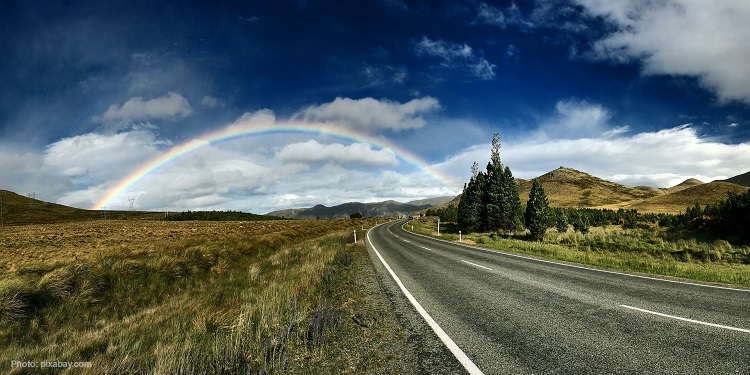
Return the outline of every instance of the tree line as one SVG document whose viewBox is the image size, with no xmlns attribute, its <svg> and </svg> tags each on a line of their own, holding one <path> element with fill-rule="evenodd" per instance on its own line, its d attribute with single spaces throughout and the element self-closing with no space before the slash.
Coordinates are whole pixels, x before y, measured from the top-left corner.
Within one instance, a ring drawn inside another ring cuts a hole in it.
<svg viewBox="0 0 750 375">
<path fill-rule="evenodd" d="M 171 213 L 163 219 L 167 221 L 247 221 L 255 221 L 278 220 L 283 218 L 274 216 L 262 215 L 238 211 L 185 211 L 187 212 Z"/>
</svg>

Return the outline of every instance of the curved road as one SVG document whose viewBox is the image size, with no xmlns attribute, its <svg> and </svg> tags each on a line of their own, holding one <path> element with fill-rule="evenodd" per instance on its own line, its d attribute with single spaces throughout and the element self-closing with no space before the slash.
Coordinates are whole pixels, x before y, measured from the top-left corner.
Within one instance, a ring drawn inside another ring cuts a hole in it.
<svg viewBox="0 0 750 375">
<path fill-rule="evenodd" d="M 420 321 L 423 336 L 418 345 L 427 345 L 441 337 L 447 345 L 423 355 L 423 371 L 448 373 L 458 371 L 493 374 L 548 373 L 750 374 L 750 290 L 698 285 L 596 270 L 445 242 L 407 232 L 401 228 L 404 221 L 381 224 L 368 232 L 367 245 L 377 269 L 384 275 L 386 287 L 391 289 L 395 305 L 402 305 L 402 320 Z M 393 275 L 434 323 L 430 329 L 404 294 Z"/>
</svg>

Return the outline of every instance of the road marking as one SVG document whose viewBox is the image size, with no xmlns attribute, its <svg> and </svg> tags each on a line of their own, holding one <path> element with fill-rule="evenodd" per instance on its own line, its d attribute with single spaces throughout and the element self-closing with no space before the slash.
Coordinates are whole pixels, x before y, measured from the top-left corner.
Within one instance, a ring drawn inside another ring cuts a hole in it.
<svg viewBox="0 0 750 375">
<path fill-rule="evenodd" d="M 750 289 L 744 289 L 724 286 L 682 281 L 627 273 L 609 270 L 593 268 L 584 266 L 564 263 L 550 260 L 531 257 L 497 250 L 478 247 L 435 238 L 417 233 L 405 231 L 407 233 L 436 241 L 452 244 L 469 249 L 480 250 L 485 252 L 524 259 L 545 263 L 597 272 L 607 273 L 624 276 L 664 282 L 687 285 L 710 288 L 735 291 L 744 292 L 750 292 Z"/>
<path fill-rule="evenodd" d="M 397 284 L 402 292 L 440 339 L 470 374 L 484 374 L 434 320 L 418 302 L 403 284 L 375 247 L 369 236 L 370 232 L 368 229 L 367 236 L 367 240 L 375 253 L 381 262 Z"/>
<path fill-rule="evenodd" d="M 750 330 L 729 326 L 706 322 L 701 321 L 682 317 L 670 315 L 635 307 L 630 306 L 626 305 L 619 305 L 621 307 L 638 311 L 655 315 L 669 318 L 688 322 L 698 324 L 714 327 L 737 331 L 746 333 L 750 333 Z"/>
<path fill-rule="evenodd" d="M 492 269 L 488 267 L 473 263 L 465 260 L 461 260 L 462 262 L 478 267 L 491 271 Z"/>
</svg>

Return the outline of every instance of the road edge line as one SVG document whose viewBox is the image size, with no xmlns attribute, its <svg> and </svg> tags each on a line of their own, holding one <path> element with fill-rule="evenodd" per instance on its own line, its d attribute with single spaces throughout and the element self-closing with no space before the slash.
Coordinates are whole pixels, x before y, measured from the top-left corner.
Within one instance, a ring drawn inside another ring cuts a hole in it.
<svg viewBox="0 0 750 375">
<path fill-rule="evenodd" d="M 671 315 L 649 310 L 631 306 L 622 304 L 618 306 L 625 308 L 645 313 L 687 322 L 719 328 L 747 333 L 750 333 L 750 330 L 731 326 L 724 325 L 713 323 L 687 318 Z"/>
<path fill-rule="evenodd" d="M 366 237 L 369 244 L 383 265 L 392 277 L 409 301 L 430 327 L 466 370 L 471 374 L 483 374 L 483 373 L 437 323 L 426 311 L 413 296 L 390 267 L 376 248 L 369 237 L 370 231 L 376 227 L 368 229 Z"/>
</svg>

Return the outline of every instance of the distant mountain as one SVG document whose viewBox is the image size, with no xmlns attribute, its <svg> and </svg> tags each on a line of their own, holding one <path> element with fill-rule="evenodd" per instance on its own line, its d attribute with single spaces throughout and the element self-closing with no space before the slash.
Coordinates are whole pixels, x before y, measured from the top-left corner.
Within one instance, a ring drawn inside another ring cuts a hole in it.
<svg viewBox="0 0 750 375">
<path fill-rule="evenodd" d="M 317 205 L 310 208 L 288 209 L 271 212 L 266 215 L 298 219 L 333 218 L 347 218 L 353 213 L 358 212 L 364 217 L 395 217 L 401 215 L 408 215 L 414 212 L 432 207 L 434 205 L 428 204 L 418 204 L 404 203 L 391 200 L 383 202 L 369 203 L 350 202 L 331 207 L 327 207 L 323 205 Z"/>
<path fill-rule="evenodd" d="M 750 171 L 743 174 L 738 175 L 727 179 L 722 181 L 738 184 L 743 186 L 750 187 Z"/>
<path fill-rule="evenodd" d="M 407 202 L 407 204 L 418 205 L 424 205 L 439 206 L 444 204 L 450 202 L 456 198 L 453 196 L 443 196 L 441 197 L 417 200 Z"/>
</svg>

